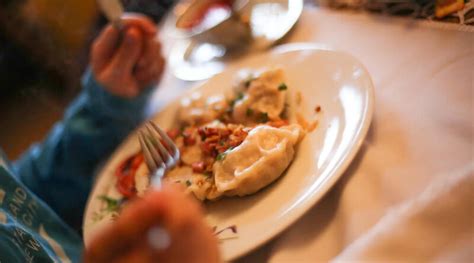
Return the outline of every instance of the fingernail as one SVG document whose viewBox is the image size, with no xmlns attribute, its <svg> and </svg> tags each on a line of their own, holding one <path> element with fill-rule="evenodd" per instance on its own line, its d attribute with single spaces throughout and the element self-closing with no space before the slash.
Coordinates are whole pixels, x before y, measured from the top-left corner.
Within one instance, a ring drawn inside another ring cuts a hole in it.
<svg viewBox="0 0 474 263">
<path fill-rule="evenodd" d="M 171 243 L 171 239 L 169 234 L 164 228 L 160 227 L 154 227 L 149 230 L 148 235 L 148 240 L 151 247 L 157 250 L 163 250 L 167 249 L 170 245 Z"/>
</svg>

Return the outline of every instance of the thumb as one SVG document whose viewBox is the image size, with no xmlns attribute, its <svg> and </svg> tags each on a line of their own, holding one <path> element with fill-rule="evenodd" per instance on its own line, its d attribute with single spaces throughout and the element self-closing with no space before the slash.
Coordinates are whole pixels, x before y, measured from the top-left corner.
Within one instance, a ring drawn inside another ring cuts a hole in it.
<svg viewBox="0 0 474 263">
<path fill-rule="evenodd" d="M 132 27 L 126 30 L 123 34 L 123 38 L 119 48 L 113 57 L 112 62 L 109 66 L 113 68 L 113 71 L 118 72 L 131 73 L 133 68 L 136 64 L 142 50 L 143 38 L 142 34 L 139 29 Z"/>
</svg>

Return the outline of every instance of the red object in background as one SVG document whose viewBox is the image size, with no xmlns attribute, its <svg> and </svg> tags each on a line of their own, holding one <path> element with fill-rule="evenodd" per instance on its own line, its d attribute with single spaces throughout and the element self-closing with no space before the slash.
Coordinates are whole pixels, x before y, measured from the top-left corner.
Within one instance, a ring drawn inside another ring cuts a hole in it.
<svg viewBox="0 0 474 263">
<path fill-rule="evenodd" d="M 217 1 L 210 1 L 205 5 L 200 7 L 200 10 L 197 11 L 195 16 L 187 21 L 184 22 L 179 26 L 185 29 L 190 29 L 199 25 L 210 12 L 210 11 L 218 9 L 224 9 L 230 11 L 233 1 L 234 0 L 219 0 Z"/>
<path fill-rule="evenodd" d="M 137 170 L 144 160 L 144 155 L 140 152 L 125 160 L 120 164 L 115 173 L 116 178 L 117 176 L 117 181 L 116 185 L 117 189 L 124 197 L 129 198 L 134 197 L 136 194 L 135 182 L 134 177 Z"/>
</svg>

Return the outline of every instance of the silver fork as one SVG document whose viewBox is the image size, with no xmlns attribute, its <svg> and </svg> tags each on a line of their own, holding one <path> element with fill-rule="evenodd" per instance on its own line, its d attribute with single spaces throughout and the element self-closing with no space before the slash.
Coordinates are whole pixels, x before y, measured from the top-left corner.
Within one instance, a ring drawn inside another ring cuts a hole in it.
<svg viewBox="0 0 474 263">
<path fill-rule="evenodd" d="M 165 132 L 161 129 L 153 122 L 149 120 L 138 133 L 141 149 L 144 155 L 144 158 L 151 175 L 151 184 L 154 188 L 159 189 L 161 188 L 161 180 L 167 171 L 173 168 L 178 162 L 180 157 L 180 153 L 178 148 Z M 168 248 L 172 241 L 169 232 L 162 226 L 154 226 L 147 233 L 148 242 L 155 250 L 164 250 Z"/>
<path fill-rule="evenodd" d="M 145 161 L 150 172 L 151 178 L 151 185 L 158 189 L 161 188 L 161 180 L 166 172 L 176 166 L 180 158 L 180 153 L 178 148 L 167 134 L 152 121 L 148 121 L 144 126 L 145 127 L 138 132 L 139 140 L 142 152 L 143 152 Z"/>
</svg>

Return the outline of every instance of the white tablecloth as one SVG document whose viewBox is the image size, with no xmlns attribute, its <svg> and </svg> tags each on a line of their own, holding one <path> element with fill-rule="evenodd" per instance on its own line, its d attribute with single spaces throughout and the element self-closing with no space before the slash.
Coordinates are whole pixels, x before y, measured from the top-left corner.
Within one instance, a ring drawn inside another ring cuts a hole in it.
<svg viewBox="0 0 474 263">
<path fill-rule="evenodd" d="M 241 262 L 309 262 L 333 260 L 349 261 L 358 260 L 424 260 L 474 261 L 474 212 L 473 119 L 474 33 L 445 24 L 421 22 L 400 18 L 374 16 L 370 14 L 323 10 L 312 7 L 306 7 L 301 20 L 283 43 L 300 42 L 312 42 L 325 44 L 354 55 L 366 66 L 374 81 L 376 103 L 374 119 L 365 143 L 352 164 L 332 191 L 289 229 L 267 244 L 239 260 Z M 159 91 L 154 96 L 152 108 L 175 97 L 191 84 L 174 79 L 170 72 L 166 72 Z"/>
</svg>

